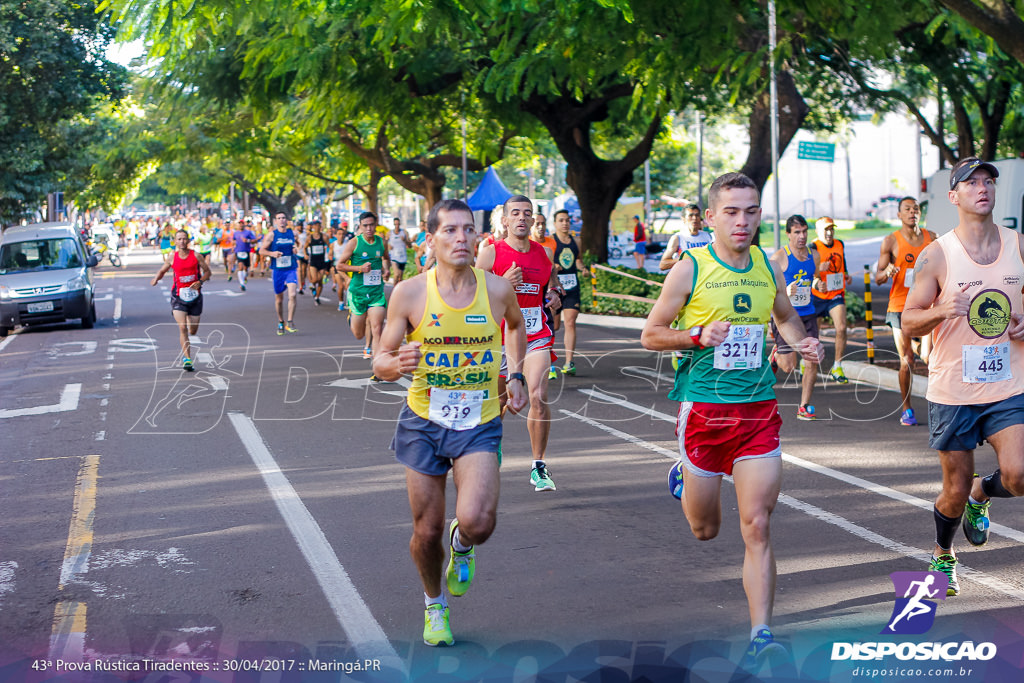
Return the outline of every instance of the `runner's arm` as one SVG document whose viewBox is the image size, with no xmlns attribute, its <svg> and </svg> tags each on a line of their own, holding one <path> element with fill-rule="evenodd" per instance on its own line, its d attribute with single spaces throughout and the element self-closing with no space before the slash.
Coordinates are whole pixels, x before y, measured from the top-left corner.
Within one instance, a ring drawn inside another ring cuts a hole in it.
<svg viewBox="0 0 1024 683">
<path fill-rule="evenodd" d="M 155 286 L 166 274 L 172 267 L 170 263 L 165 263 L 158 272 L 152 281 L 150 286 Z"/>
<path fill-rule="evenodd" d="M 892 263 L 892 257 L 893 245 L 895 238 L 892 233 L 884 238 L 880 248 L 880 254 L 875 275 L 875 284 L 879 285 L 883 284 L 888 280 L 890 276 L 894 276 L 898 270 L 890 274 L 888 271 L 889 267 Z"/>
<path fill-rule="evenodd" d="M 480 249 L 474 266 L 487 272 L 493 272 L 496 251 L 493 245 L 485 244 Z"/>
<path fill-rule="evenodd" d="M 577 257 L 576 262 L 577 270 L 585 276 L 589 276 L 589 272 L 581 257 Z M 579 254 L 583 254 L 582 246 L 579 238 L 574 235 L 571 235 L 571 239 L 576 243 L 577 249 Z"/>
<path fill-rule="evenodd" d="M 281 253 L 276 251 L 271 252 L 269 249 L 273 239 L 273 233 L 268 233 L 263 239 L 259 248 L 259 254 L 266 257 L 277 257 Z"/>
<path fill-rule="evenodd" d="M 823 357 L 823 349 L 819 339 L 808 337 L 803 322 L 793 306 L 786 291 L 783 270 L 777 262 L 773 261 L 772 266 L 777 288 L 772 314 L 775 320 L 777 328 L 787 343 L 806 360 L 813 362 L 819 362 Z"/>
<path fill-rule="evenodd" d="M 670 351 L 688 349 L 696 347 L 687 330 L 675 330 L 670 327 L 684 308 L 691 293 L 692 282 L 694 273 L 694 263 L 691 258 L 682 258 L 672 269 L 666 278 L 662 289 L 644 325 L 641 335 L 641 342 L 645 349 L 660 351 Z"/>
<path fill-rule="evenodd" d="M 527 344 L 526 326 L 513 286 L 505 279 L 492 274 L 488 276 L 490 291 L 495 291 L 504 309 L 502 313 L 505 323 L 504 349 L 510 377 L 512 373 L 521 373 L 526 352 Z M 528 391 L 524 384 L 518 381 L 508 381 L 506 385 L 509 410 L 516 414 L 528 404 Z"/>
<path fill-rule="evenodd" d="M 394 289 L 391 302 L 387 309 L 388 315 L 373 363 L 373 371 L 377 377 L 386 381 L 394 381 L 404 374 L 411 373 L 418 365 L 420 354 L 418 342 L 403 344 L 403 339 L 410 329 L 414 304 L 423 307 L 425 302 L 418 284 L 410 280 L 401 282 Z"/>
<path fill-rule="evenodd" d="M 201 271 L 200 278 L 197 284 L 197 288 L 202 285 L 203 282 L 209 281 L 212 277 L 212 272 L 210 268 L 205 259 L 198 259 L 199 265 Z"/>
<path fill-rule="evenodd" d="M 354 253 L 357 237 L 353 237 L 344 244 L 336 262 L 336 270 L 345 273 L 368 272 L 369 268 L 369 263 L 363 264 L 363 266 L 354 266 L 349 263 Z"/>
<path fill-rule="evenodd" d="M 659 269 L 663 271 L 671 269 L 679 260 L 676 256 L 679 243 L 679 236 L 678 233 L 671 236 L 669 241 L 659 263 Z"/>
<path fill-rule="evenodd" d="M 946 268 L 944 253 L 941 247 L 933 242 L 923 249 L 915 263 L 914 280 L 908 294 L 902 316 L 901 323 L 902 331 L 910 337 L 918 337 L 927 335 L 944 320 L 966 314 L 969 308 L 969 299 L 963 291 L 968 286 L 944 294 L 941 289 L 941 283 L 945 280 Z"/>
</svg>

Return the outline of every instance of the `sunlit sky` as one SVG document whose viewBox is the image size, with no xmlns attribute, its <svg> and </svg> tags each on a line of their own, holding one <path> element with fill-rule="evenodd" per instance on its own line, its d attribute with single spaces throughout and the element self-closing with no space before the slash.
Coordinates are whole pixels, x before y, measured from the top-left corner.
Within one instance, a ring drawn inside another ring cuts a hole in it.
<svg viewBox="0 0 1024 683">
<path fill-rule="evenodd" d="M 131 60 L 140 56 L 144 53 L 144 46 L 142 41 L 137 40 L 126 43 L 115 43 L 110 46 L 107 51 L 107 56 L 110 60 L 128 67 Z"/>
</svg>

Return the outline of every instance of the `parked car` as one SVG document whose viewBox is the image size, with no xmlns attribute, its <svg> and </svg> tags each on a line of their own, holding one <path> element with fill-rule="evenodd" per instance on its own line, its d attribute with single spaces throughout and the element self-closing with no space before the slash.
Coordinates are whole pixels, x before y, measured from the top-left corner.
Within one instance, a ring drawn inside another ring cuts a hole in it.
<svg viewBox="0 0 1024 683">
<path fill-rule="evenodd" d="M 84 328 L 92 328 L 96 320 L 93 280 L 90 269 L 97 265 L 98 257 L 89 252 L 80 234 L 73 225 L 65 223 L 44 223 L 34 225 L 10 227 L 0 235 L 0 337 L 6 336 L 15 326 L 20 325 L 63 322 L 72 319 L 80 319 Z"/>
</svg>

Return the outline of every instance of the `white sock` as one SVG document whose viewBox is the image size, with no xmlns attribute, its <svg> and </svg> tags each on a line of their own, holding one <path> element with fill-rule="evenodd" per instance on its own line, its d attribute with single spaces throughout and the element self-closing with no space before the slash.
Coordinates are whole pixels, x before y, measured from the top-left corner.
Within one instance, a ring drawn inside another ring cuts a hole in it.
<svg viewBox="0 0 1024 683">
<path fill-rule="evenodd" d="M 436 598 L 432 598 L 428 596 L 424 592 L 424 600 L 425 608 L 429 608 L 431 605 L 436 604 L 440 605 L 443 607 L 449 607 L 444 592 L 442 591 L 440 595 Z"/>
<path fill-rule="evenodd" d="M 460 535 L 460 531 L 457 527 L 452 538 L 452 547 L 456 552 L 463 553 L 470 552 L 473 548 L 473 546 L 467 546 L 462 543 Z"/>
<path fill-rule="evenodd" d="M 533 467 L 537 468 L 545 466 L 545 461 L 543 460 L 534 460 Z"/>
<path fill-rule="evenodd" d="M 762 629 L 771 630 L 767 624 L 760 624 L 752 627 L 751 632 L 751 640 L 753 640 Z"/>
<path fill-rule="evenodd" d="M 969 502 L 972 504 L 977 505 L 981 505 L 981 503 L 973 498 L 973 496 L 969 496 Z"/>
</svg>

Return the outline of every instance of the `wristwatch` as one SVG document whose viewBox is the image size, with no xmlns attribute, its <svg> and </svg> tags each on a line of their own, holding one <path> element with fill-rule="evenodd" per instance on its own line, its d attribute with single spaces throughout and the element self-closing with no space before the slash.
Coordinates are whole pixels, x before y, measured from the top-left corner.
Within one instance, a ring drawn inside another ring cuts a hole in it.
<svg viewBox="0 0 1024 683">
<path fill-rule="evenodd" d="M 525 378 L 524 374 L 520 372 L 512 373 L 508 376 L 508 381 L 519 380 L 524 387 L 526 386 Z"/>
<path fill-rule="evenodd" d="M 700 338 L 703 331 L 703 326 L 698 325 L 690 329 L 689 332 L 690 337 L 696 348 L 701 349 L 706 348 L 700 343 Z"/>
</svg>

